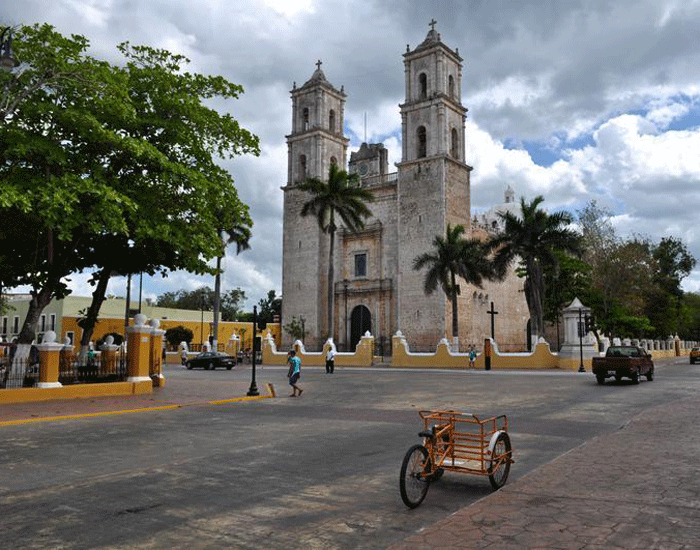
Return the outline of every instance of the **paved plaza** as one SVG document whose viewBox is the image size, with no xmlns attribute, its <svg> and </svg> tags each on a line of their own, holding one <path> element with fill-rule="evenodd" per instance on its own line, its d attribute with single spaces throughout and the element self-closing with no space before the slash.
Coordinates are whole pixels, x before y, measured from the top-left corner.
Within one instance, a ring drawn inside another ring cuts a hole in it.
<svg viewBox="0 0 700 550">
<path fill-rule="evenodd" d="M 700 484 L 697 480 L 700 367 L 681 359 L 658 362 L 654 382 L 596 384 L 591 373 L 492 371 L 399 371 L 388 369 L 337 369 L 333 376 L 312 368 L 303 369 L 302 398 L 288 398 L 284 368 L 262 367 L 256 372 L 261 399 L 243 400 L 250 382 L 250 366 L 230 371 L 188 371 L 175 364 L 166 366 L 167 385 L 149 396 L 61 401 L 1 407 L 0 500 L 4 525 L 0 548 L 622 548 L 696 548 L 700 535 Z M 481 414 L 508 414 L 515 459 L 507 485 L 493 493 L 486 478 L 448 473 L 430 487 L 425 501 L 415 511 L 405 508 L 398 493 L 398 472 L 404 452 L 419 439 L 418 409 L 448 408 Z M 277 398 L 268 394 L 268 382 L 276 389 Z"/>
</svg>

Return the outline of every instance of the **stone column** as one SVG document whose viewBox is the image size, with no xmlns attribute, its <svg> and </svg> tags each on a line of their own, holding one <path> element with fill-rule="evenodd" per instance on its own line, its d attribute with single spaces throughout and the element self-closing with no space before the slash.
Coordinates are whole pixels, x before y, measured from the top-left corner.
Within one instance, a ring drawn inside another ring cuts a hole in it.
<svg viewBox="0 0 700 550">
<path fill-rule="evenodd" d="M 146 320 L 146 316 L 142 314 L 137 314 L 134 318 L 134 325 L 127 328 L 128 348 L 127 346 L 128 369 L 128 382 L 147 382 L 151 383 L 151 379 L 149 375 L 150 356 L 151 327 L 145 325 Z"/>
<path fill-rule="evenodd" d="M 163 387 L 165 384 L 165 378 L 162 373 L 162 362 L 163 336 L 165 331 L 159 328 L 160 324 L 159 319 L 153 319 L 150 321 L 151 331 L 150 360 L 149 365 L 149 373 L 153 383 L 153 387 Z"/>
<path fill-rule="evenodd" d="M 63 344 L 56 342 L 56 335 L 54 331 L 47 331 L 44 336 L 43 343 L 38 345 L 40 368 L 39 381 L 37 385 L 38 388 L 49 388 L 60 387 L 63 385 L 58 381 L 60 357 L 61 350 L 63 349 Z"/>
<path fill-rule="evenodd" d="M 590 313 L 590 309 L 582 304 L 576 297 L 569 306 L 563 310 L 563 314 L 565 331 L 565 340 L 559 352 L 559 357 L 565 358 L 570 360 L 581 359 L 582 355 L 584 360 L 598 355 L 597 343 L 594 336 L 590 333 L 586 334 L 583 338 L 579 337 L 579 323 L 583 323 L 583 317 Z"/>
</svg>

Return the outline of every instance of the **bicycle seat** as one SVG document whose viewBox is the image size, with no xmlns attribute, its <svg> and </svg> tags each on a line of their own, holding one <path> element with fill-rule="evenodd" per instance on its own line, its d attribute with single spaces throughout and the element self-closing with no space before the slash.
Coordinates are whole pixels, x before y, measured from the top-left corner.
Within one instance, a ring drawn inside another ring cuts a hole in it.
<svg viewBox="0 0 700 550">
<path fill-rule="evenodd" d="M 418 435 L 421 437 L 428 438 L 433 438 L 436 436 L 435 435 L 432 431 L 428 430 L 420 431 Z"/>
</svg>

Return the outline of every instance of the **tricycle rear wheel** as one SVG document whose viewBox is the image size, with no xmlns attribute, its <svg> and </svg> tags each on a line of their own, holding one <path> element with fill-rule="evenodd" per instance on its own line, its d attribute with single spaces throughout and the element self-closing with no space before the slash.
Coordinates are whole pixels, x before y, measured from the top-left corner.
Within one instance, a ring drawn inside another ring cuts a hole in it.
<svg viewBox="0 0 700 550">
<path fill-rule="evenodd" d="M 488 470 L 489 480 L 494 490 L 501 488 L 506 482 L 509 473 L 511 461 L 511 443 L 508 433 L 504 432 L 499 435 L 493 448 L 492 454 Z"/>
<path fill-rule="evenodd" d="M 431 468 L 427 449 L 422 445 L 418 444 L 410 447 L 405 456 L 401 467 L 399 484 L 401 497 L 406 506 L 413 509 L 420 505 L 427 493 L 430 481 L 429 475 Z"/>
</svg>

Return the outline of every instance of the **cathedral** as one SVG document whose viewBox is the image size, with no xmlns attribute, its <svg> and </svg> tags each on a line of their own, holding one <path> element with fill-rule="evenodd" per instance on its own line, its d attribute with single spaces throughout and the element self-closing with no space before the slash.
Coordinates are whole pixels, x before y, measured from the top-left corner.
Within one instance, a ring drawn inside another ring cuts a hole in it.
<svg viewBox="0 0 700 550">
<path fill-rule="evenodd" d="M 484 238 L 500 228 L 497 212 L 517 206 L 510 188 L 505 191 L 505 203 L 480 216 L 470 216 L 470 180 L 472 169 L 465 157 L 465 123 L 467 110 L 461 103 L 462 61 L 458 51 L 446 46 L 432 24 L 423 43 L 403 53 L 405 72 L 405 101 L 399 105 L 402 122 L 402 158 L 390 172 L 388 150 L 381 144 L 363 144 L 347 158 L 349 139 L 343 135 L 346 92 L 328 82 L 319 64 L 309 80 L 292 90 L 292 130 L 288 137 L 288 177 L 284 192 L 283 245 L 282 326 L 289 324 L 294 317 L 305 326 L 305 344 L 308 350 L 320 350 L 329 332 L 327 300 L 329 237 L 319 229 L 315 216 L 301 217 L 300 212 L 309 195 L 296 188 L 296 184 L 312 176 L 326 181 L 332 163 L 360 177 L 361 185 L 372 192 L 375 200 L 368 205 L 373 214 L 356 234 L 340 226 L 334 237 L 333 337 L 338 349 L 351 351 L 367 330 L 375 337 L 378 355 L 388 355 L 392 335 L 401 330 L 412 351 L 432 351 L 443 337 L 452 342 L 452 304 L 441 288 L 429 295 L 424 294 L 425 270 L 413 270 L 414 257 L 432 249 L 435 236 L 444 236 L 447 224 L 464 226 L 468 235 Z M 522 351 L 528 347 L 528 312 L 521 279 L 511 272 L 503 282 L 485 282 L 482 289 L 461 281 L 458 302 L 459 334 L 457 346 L 463 352 L 472 344 L 480 348 L 494 326 L 494 335 L 501 351 Z M 289 334 L 283 334 L 283 345 L 291 343 Z"/>
</svg>

